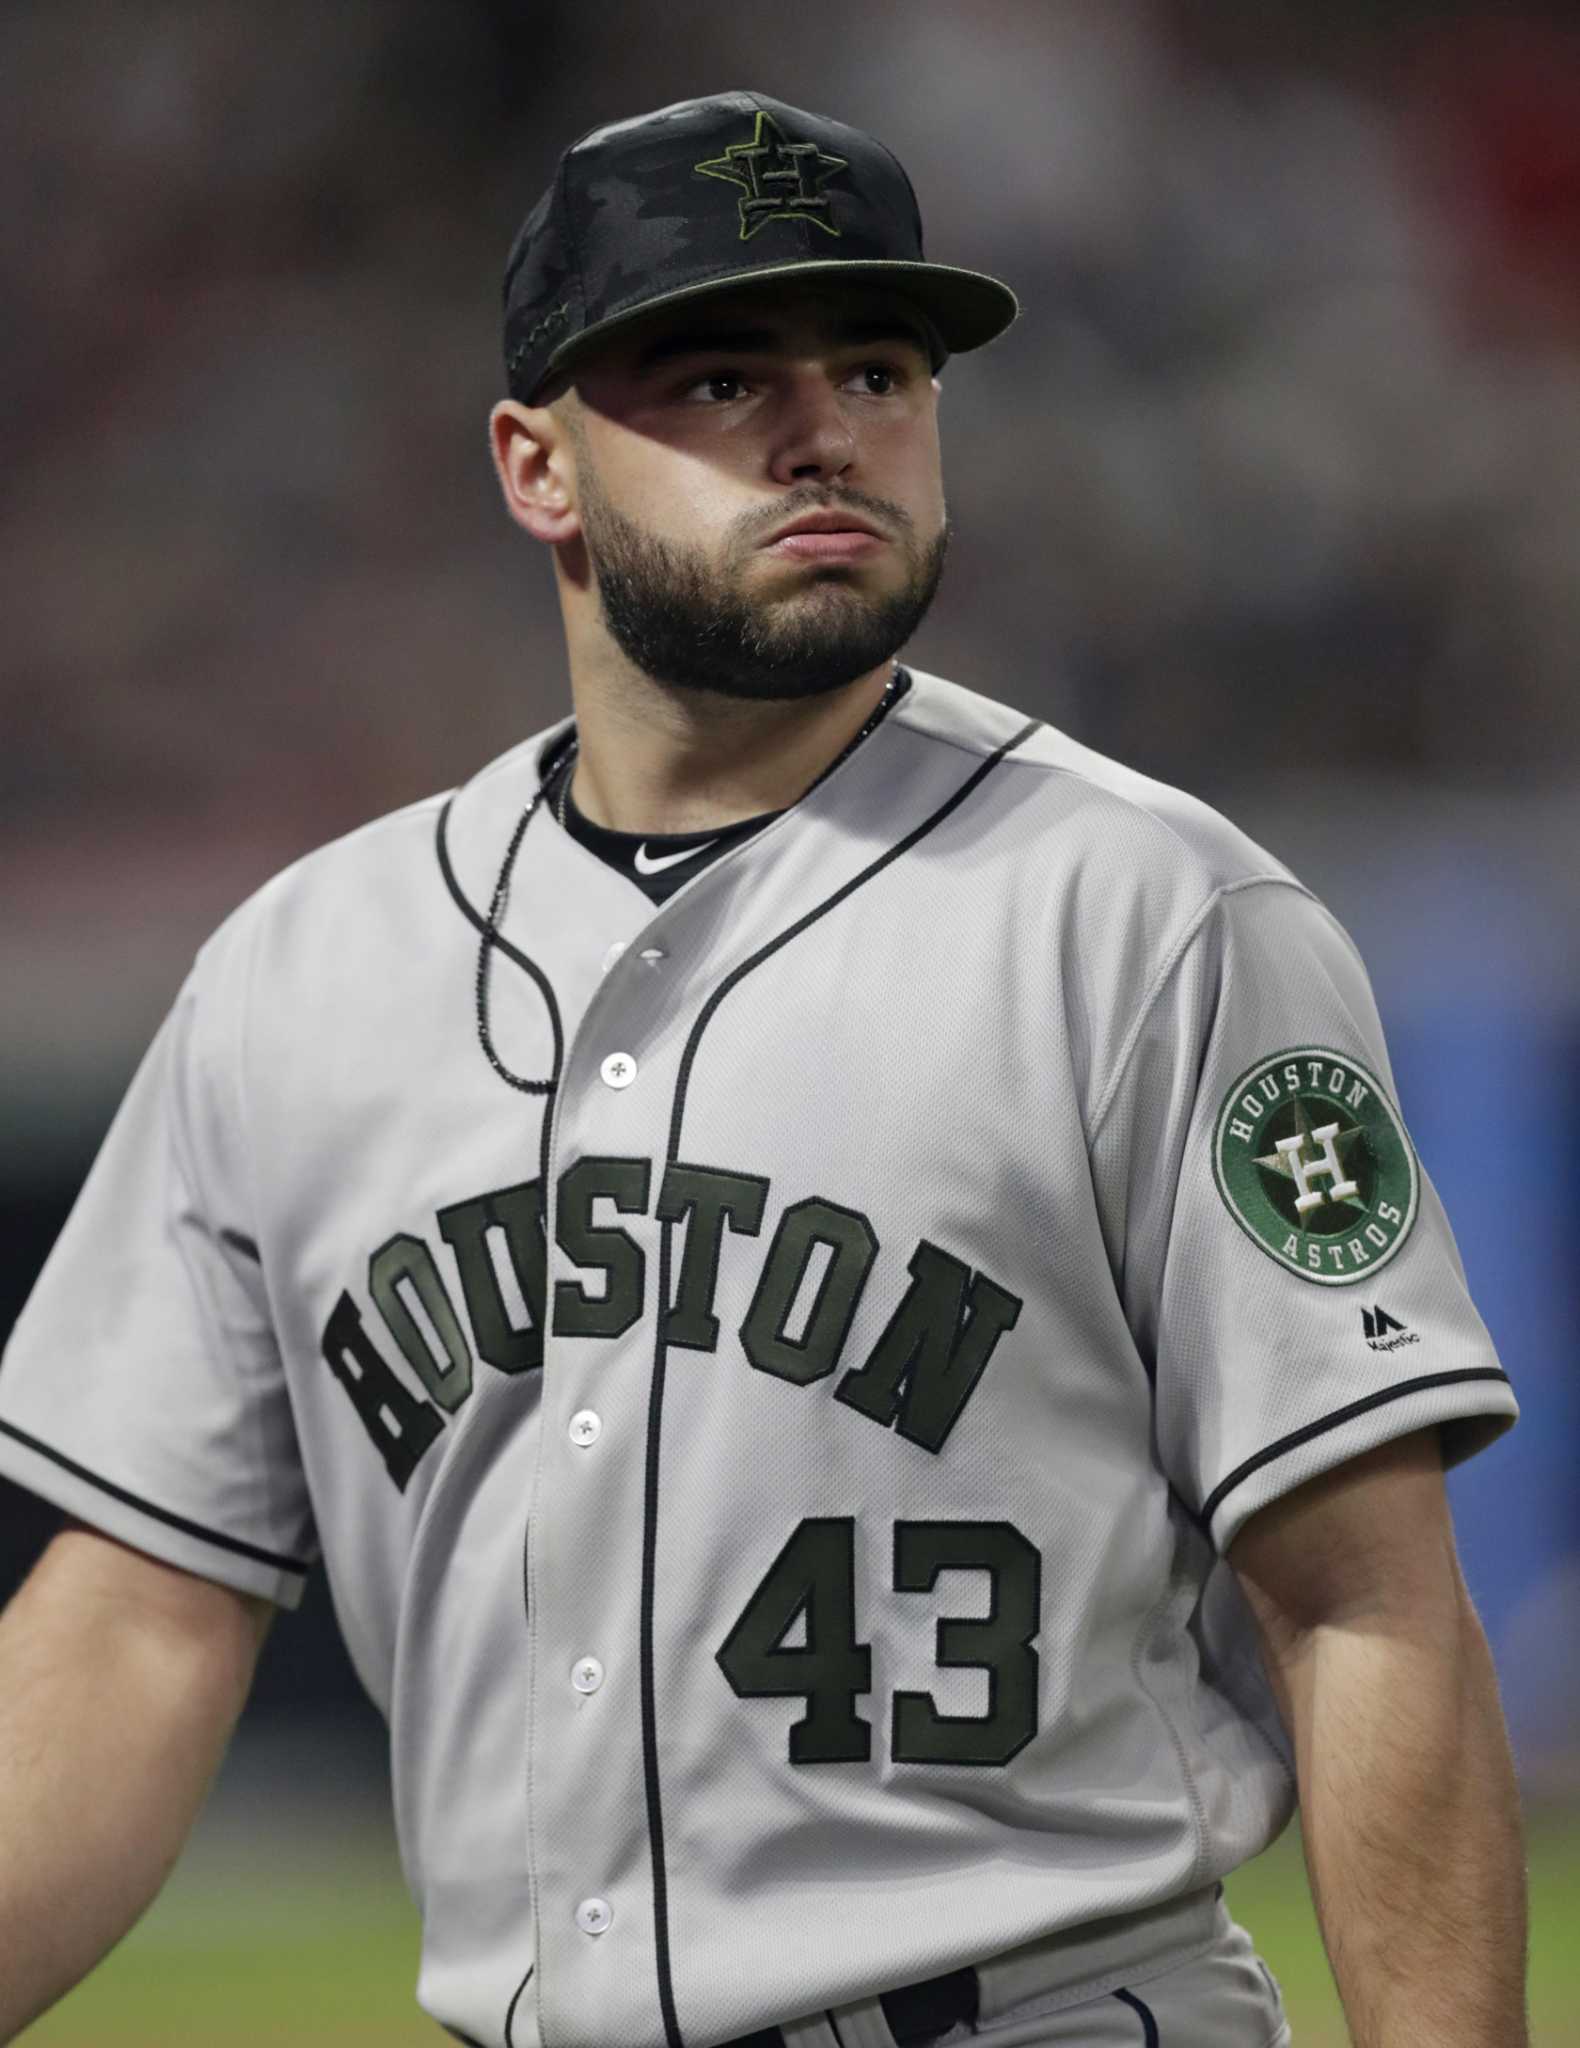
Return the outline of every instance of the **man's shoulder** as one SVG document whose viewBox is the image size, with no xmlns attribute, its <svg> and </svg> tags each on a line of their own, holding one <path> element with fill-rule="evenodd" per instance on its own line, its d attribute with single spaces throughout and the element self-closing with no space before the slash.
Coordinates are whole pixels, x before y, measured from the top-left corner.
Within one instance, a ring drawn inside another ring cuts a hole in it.
<svg viewBox="0 0 1580 2048">
<path fill-rule="evenodd" d="M 1021 772 L 1000 787 L 1025 832 L 1027 856 L 1083 866 L 1097 859 L 1112 882 L 1157 880 L 1203 895 L 1262 880 L 1300 884 L 1282 862 L 1209 802 L 1087 747 L 1059 729 L 1020 710 L 947 679 L 912 670 L 915 687 L 903 707 L 910 728 L 986 758 L 1002 749 L 1005 765 Z M 1028 802 L 1018 787 L 1030 780 L 1034 791 Z"/>
<path fill-rule="evenodd" d="M 563 719 L 535 733 L 491 761 L 460 785 L 430 794 L 367 821 L 298 857 L 245 898 L 216 929 L 199 953 L 199 964 L 218 966 L 264 941 L 288 943 L 302 935 L 312 944 L 331 931 L 343 951 L 356 952 L 360 934 L 369 939 L 392 925 L 415 939 L 427 914 L 447 922 L 457 914 L 446 880 L 446 839 L 474 833 L 478 817 L 516 816 L 537 787 L 542 751 L 569 723 Z M 445 833 L 453 815 L 457 826 Z"/>
</svg>

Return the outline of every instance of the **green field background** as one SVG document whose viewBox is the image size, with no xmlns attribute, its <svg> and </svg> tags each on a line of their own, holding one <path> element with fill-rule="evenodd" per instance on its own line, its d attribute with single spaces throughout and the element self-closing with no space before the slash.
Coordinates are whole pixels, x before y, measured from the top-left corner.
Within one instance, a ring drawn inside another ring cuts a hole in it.
<svg viewBox="0 0 1580 2048">
<path fill-rule="evenodd" d="M 418 1936 L 387 1828 L 363 1809 L 355 1818 L 282 1828 L 278 1813 L 249 1836 L 233 1811 L 204 1823 L 159 1902 L 98 1971 L 22 2037 L 32 2048 L 332 2048 L 438 2048 L 449 2039 L 420 2013 L 413 2000 Z M 1349 2041 L 1316 1932 L 1293 1830 L 1230 1884 L 1230 1901 L 1283 1985 L 1297 2048 L 1341 2048 Z M 1547 1814 L 1532 1820 L 1532 2005 L 1536 2048 L 1575 2048 L 1580 2042 L 1580 1820 Z"/>
</svg>

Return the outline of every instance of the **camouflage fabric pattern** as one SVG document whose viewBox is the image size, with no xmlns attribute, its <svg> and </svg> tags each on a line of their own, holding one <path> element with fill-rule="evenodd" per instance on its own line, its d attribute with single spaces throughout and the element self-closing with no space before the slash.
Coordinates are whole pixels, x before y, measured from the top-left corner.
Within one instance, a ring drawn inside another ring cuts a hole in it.
<svg viewBox="0 0 1580 2048">
<path fill-rule="evenodd" d="M 976 273 L 926 263 L 917 200 L 903 168 L 884 146 L 862 132 L 755 93 L 733 92 L 685 102 L 589 132 L 564 153 L 554 181 L 525 221 L 513 245 L 505 273 L 505 355 L 511 393 L 529 400 L 551 372 L 570 366 L 594 335 L 657 304 L 808 266 L 880 279 L 905 293 L 933 330 L 935 365 L 953 350 L 978 346 L 1008 325 L 1017 307 L 1008 288 Z"/>
</svg>

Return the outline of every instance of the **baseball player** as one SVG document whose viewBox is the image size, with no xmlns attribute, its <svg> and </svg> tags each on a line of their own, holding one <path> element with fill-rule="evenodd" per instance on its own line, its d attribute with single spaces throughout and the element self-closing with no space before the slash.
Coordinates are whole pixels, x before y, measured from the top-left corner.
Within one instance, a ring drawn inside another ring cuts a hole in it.
<svg viewBox="0 0 1580 2048">
<path fill-rule="evenodd" d="M 1221 1879 L 1280 1832 L 1300 1791 L 1318 1905 L 1357 2043 L 1522 2042 L 1521 1858 L 1509 1761 L 1485 1647 L 1456 1569 L 1441 1469 L 1493 1440 L 1517 1412 L 1400 1114 L 1366 974 L 1343 930 L 1285 867 L 1204 805 L 1101 758 L 988 693 L 898 664 L 944 561 L 938 370 L 1006 329 L 1017 304 L 994 279 L 927 261 L 906 173 L 865 133 L 754 93 L 727 92 L 598 129 L 570 148 L 511 251 L 504 294 L 509 396 L 492 413 L 492 449 L 509 514 L 553 559 L 574 709 L 448 794 L 372 823 L 277 876 L 209 940 L 139 1072 L 0 1369 L 0 1467 L 72 1518 L 0 1625 L 0 2035 L 9 2040 L 129 1925 L 167 1870 L 243 1699 L 264 1625 L 322 1563 L 356 1670 L 390 1723 L 397 1834 L 424 1931 L 419 2002 L 473 2048 L 882 2048 L 978 2038 L 999 2048 L 1267 2048 L 1288 2038 L 1275 1985 L 1223 1905 Z"/>
</svg>

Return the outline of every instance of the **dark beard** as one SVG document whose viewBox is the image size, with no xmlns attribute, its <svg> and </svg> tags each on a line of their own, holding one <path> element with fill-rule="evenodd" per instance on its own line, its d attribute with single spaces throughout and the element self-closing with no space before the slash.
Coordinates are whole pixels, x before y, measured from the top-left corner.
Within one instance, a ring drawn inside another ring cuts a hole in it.
<svg viewBox="0 0 1580 2048">
<path fill-rule="evenodd" d="M 795 615 L 776 623 L 768 603 L 753 604 L 721 585 L 718 573 L 701 551 L 679 546 L 646 533 L 610 504 L 584 468 L 580 505 L 584 535 L 597 577 L 602 614 L 613 639 L 636 668 L 663 685 L 756 701 L 803 699 L 836 690 L 881 667 L 911 638 L 925 616 L 940 584 L 948 538 L 947 524 L 927 548 L 918 548 L 906 527 L 894 545 L 904 548 L 911 571 L 903 588 L 881 599 L 864 596 L 840 567 L 815 572 L 810 584 L 820 592 L 813 600 L 807 587 L 786 605 Z M 869 509 L 893 528 L 901 517 L 894 507 L 871 501 Z"/>
</svg>

